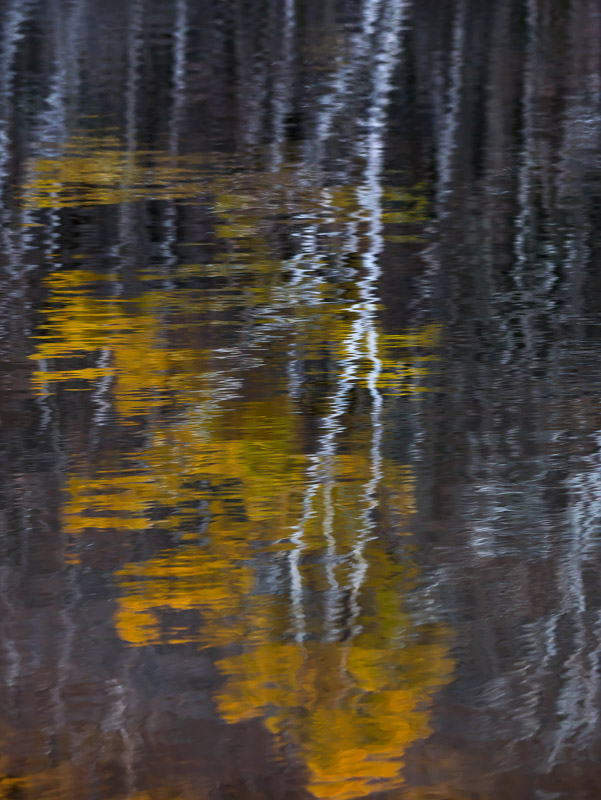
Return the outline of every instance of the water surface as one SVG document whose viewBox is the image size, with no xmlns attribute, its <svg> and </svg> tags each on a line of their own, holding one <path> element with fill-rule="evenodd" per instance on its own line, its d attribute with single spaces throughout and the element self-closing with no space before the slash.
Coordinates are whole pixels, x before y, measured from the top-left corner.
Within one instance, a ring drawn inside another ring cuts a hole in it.
<svg viewBox="0 0 601 800">
<path fill-rule="evenodd" d="M 126 0 L 6 0 L 0 7 L 0 772 L 0 796 L 16 800 L 505 800 L 596 800 L 601 790 L 601 585 L 599 539 L 601 520 L 601 11 L 594 0 L 231 0 Z"/>
</svg>

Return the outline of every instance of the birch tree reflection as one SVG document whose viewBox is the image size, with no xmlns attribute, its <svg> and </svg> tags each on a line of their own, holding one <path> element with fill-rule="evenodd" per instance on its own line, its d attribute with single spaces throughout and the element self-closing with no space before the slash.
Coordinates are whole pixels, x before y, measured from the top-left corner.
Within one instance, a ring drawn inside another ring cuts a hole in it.
<svg viewBox="0 0 601 800">
<path fill-rule="evenodd" d="M 599 584 L 598 175 L 601 67 L 601 20 L 593 0 L 423 0 L 294 0 L 247 2 L 39 0 L 0 6 L 1 370 L 0 644 L 2 773 L 0 794 L 29 797 L 172 798 L 502 798 L 597 797 L 599 783 Z"/>
</svg>

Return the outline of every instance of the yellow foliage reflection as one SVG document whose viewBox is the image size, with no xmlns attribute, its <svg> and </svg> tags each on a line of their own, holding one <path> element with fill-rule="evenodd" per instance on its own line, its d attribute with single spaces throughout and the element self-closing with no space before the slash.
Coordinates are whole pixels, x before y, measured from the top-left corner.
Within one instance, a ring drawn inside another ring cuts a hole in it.
<svg viewBox="0 0 601 800">
<path fill-rule="evenodd" d="M 267 644 L 242 655 L 223 660 L 219 665 L 228 680 L 218 700 L 221 713 L 230 723 L 261 715 L 272 732 L 295 742 L 310 771 L 309 789 L 316 797 L 346 800 L 397 787 L 401 783 L 402 755 L 410 744 L 429 735 L 430 697 L 448 678 L 452 669 L 444 630 L 431 631 L 432 641 L 401 646 L 400 642 L 381 642 L 378 648 L 366 637 L 358 637 L 352 643 Z"/>
<path fill-rule="evenodd" d="M 131 152 L 120 149 L 118 140 L 110 136 L 92 136 L 87 134 L 73 137 L 59 148 L 55 156 L 32 159 L 28 165 L 27 178 L 22 188 L 23 203 L 29 208 L 63 208 L 96 205 L 130 203 L 148 197 L 159 199 L 190 198 L 200 191 L 199 170 L 203 162 L 198 156 L 176 157 L 169 153 L 136 151 Z"/>
<path fill-rule="evenodd" d="M 318 195 L 287 167 L 277 175 L 245 175 L 200 181 L 201 159 L 171 162 L 161 154 L 123 153 L 114 142 L 72 142 L 55 158 L 32 162 L 22 197 L 31 208 L 131 202 L 146 197 L 210 197 L 219 247 L 211 264 L 176 264 L 168 279 L 152 264 L 141 274 L 143 288 L 135 298 L 123 298 L 121 275 L 80 269 L 56 270 L 44 282 L 49 297 L 33 354 L 35 391 L 44 398 L 58 391 L 89 391 L 95 406 L 93 423 L 100 431 L 108 415 L 131 444 L 74 457 L 65 490 L 62 525 L 70 537 L 69 559 L 78 560 L 84 537 L 110 534 L 129 553 L 151 528 L 164 536 L 163 544 L 142 555 L 125 555 L 117 572 L 116 628 L 122 640 L 132 647 L 185 644 L 214 649 L 223 684 L 215 699 L 220 716 L 230 723 L 260 717 L 278 740 L 290 743 L 309 770 L 311 792 L 318 798 L 356 798 L 402 785 L 403 754 L 413 742 L 428 735 L 432 696 L 450 677 L 449 632 L 439 623 L 408 609 L 406 597 L 418 591 L 420 576 L 405 538 L 417 509 L 414 470 L 383 451 L 384 396 L 415 399 L 434 388 L 441 329 L 436 322 L 392 334 L 382 331 L 366 262 L 353 265 L 346 276 L 328 280 L 326 256 L 314 244 L 315 225 L 331 232 L 329 248 L 354 253 L 368 214 L 353 187 L 330 188 Z M 425 216 L 425 200 L 419 187 L 413 192 L 385 189 L 382 225 L 417 225 Z M 268 217 L 288 207 L 302 217 L 299 254 L 285 261 L 274 257 Z M 295 387 L 303 381 L 315 390 L 315 409 L 303 414 Z"/>
</svg>

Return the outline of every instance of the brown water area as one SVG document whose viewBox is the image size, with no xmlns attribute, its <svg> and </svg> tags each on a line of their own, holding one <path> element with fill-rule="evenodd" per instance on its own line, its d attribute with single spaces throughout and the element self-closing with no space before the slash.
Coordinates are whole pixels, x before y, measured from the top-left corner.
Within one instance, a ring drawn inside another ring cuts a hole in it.
<svg viewBox="0 0 601 800">
<path fill-rule="evenodd" d="M 598 800 L 601 795 L 601 6 L 598 0 L 0 0 L 0 800 Z"/>
</svg>

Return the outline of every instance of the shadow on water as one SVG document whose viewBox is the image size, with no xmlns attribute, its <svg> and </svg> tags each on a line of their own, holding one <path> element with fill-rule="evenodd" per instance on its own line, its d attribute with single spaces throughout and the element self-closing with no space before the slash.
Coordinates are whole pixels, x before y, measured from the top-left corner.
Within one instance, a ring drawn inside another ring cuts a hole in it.
<svg viewBox="0 0 601 800">
<path fill-rule="evenodd" d="M 114 800 L 377 798 L 384 800 L 593 799 L 599 796 L 601 609 L 598 536 L 601 514 L 599 155 L 601 151 L 601 14 L 593 0 L 424 0 L 235 2 L 54 0 L 8 0 L 0 9 L 0 440 L 2 451 L 0 501 L 0 797 Z"/>
</svg>

